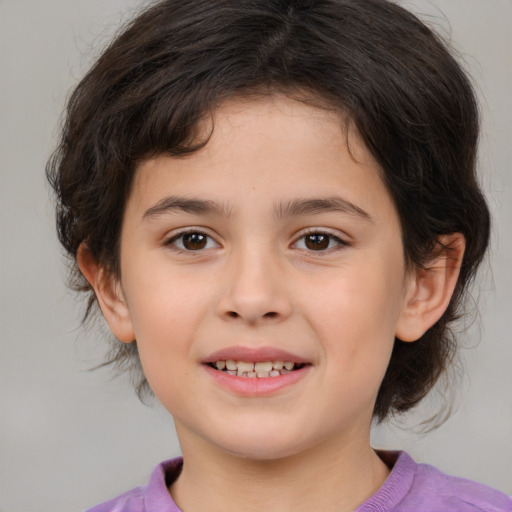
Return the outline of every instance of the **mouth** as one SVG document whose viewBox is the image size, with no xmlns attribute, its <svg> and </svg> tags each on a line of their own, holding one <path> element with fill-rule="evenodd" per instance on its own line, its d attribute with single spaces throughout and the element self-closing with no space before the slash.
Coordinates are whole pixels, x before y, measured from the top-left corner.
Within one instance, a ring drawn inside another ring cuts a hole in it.
<svg viewBox="0 0 512 512">
<path fill-rule="evenodd" d="M 299 355 L 271 346 L 264 346 L 254 347 L 238 345 L 221 349 L 211 354 L 202 361 L 203 367 L 214 381 L 222 388 L 236 395 L 248 397 L 265 397 L 277 395 L 294 386 L 305 379 L 313 366 L 313 362 Z"/>
<path fill-rule="evenodd" d="M 299 370 L 304 367 L 308 363 L 299 363 L 291 361 L 261 361 L 257 362 L 243 361 L 238 361 L 229 359 L 225 360 L 221 359 L 214 362 L 205 363 L 211 368 L 220 372 L 226 373 L 228 375 L 251 379 L 265 379 L 278 377 Z"/>
</svg>

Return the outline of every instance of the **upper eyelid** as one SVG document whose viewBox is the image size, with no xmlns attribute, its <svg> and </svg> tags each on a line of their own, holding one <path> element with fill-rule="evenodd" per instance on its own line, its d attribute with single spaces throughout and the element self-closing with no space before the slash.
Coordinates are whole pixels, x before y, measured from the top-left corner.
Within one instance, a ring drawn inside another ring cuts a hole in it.
<svg viewBox="0 0 512 512">
<path fill-rule="evenodd" d="M 348 243 L 349 236 L 343 233 L 338 230 L 336 230 L 329 228 L 315 227 L 310 228 L 305 228 L 298 233 L 295 238 L 295 242 L 305 236 L 312 234 L 325 234 L 332 237 L 337 239 L 344 243 Z"/>
<path fill-rule="evenodd" d="M 304 228 L 299 231 L 302 235 L 302 236 L 306 234 L 317 233 L 322 233 L 329 234 L 335 236 L 337 235 L 333 232 L 339 233 L 339 231 L 331 228 L 323 227 L 306 227 L 308 228 Z"/>
<path fill-rule="evenodd" d="M 221 245 L 217 238 L 210 233 L 204 228 L 186 228 L 175 230 L 169 234 L 166 234 L 162 239 L 162 244 L 165 246 L 169 246 L 174 245 L 174 242 L 178 240 L 185 235 L 192 233 L 196 233 L 204 235 L 208 238 L 212 240 L 219 246 Z M 188 252 L 200 252 L 205 249 L 194 251 L 185 251 Z M 176 246 L 176 250 L 182 251 L 184 250 Z"/>
<path fill-rule="evenodd" d="M 162 237 L 164 241 L 168 241 L 190 233 L 197 233 L 205 235 L 215 240 L 216 238 L 210 231 L 209 229 L 202 227 L 196 227 L 191 227 L 174 229 L 169 233 L 167 233 Z"/>
<path fill-rule="evenodd" d="M 316 257 L 326 257 L 334 254 L 350 245 L 348 242 L 339 237 L 326 232 L 316 231 L 309 234 L 326 234 L 330 239 L 327 248 L 315 249 L 308 248 L 304 239 L 308 234 L 308 233 L 302 235 L 296 238 L 294 242 L 290 244 L 289 249 L 290 250 L 299 254 L 305 254 Z M 335 246 L 329 247 L 333 241 Z"/>
</svg>

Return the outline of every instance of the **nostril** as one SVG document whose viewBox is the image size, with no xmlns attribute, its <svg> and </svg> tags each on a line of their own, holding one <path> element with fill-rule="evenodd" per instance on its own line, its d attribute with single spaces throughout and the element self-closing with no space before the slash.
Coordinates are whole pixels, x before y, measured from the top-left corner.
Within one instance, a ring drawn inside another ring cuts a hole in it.
<svg viewBox="0 0 512 512">
<path fill-rule="evenodd" d="M 274 318 L 278 317 L 278 313 L 276 312 L 268 312 L 263 315 L 264 318 Z M 228 311 L 227 314 L 230 318 L 239 318 L 241 315 L 235 311 Z"/>
</svg>

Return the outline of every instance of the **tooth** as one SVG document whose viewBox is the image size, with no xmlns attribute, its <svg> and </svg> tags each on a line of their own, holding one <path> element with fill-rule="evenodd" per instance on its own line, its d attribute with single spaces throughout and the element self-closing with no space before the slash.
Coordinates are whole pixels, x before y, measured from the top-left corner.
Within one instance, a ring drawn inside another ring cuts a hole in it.
<svg viewBox="0 0 512 512">
<path fill-rule="evenodd" d="M 289 373 L 290 371 L 284 368 L 281 371 L 280 369 L 280 374 L 283 375 Z"/>
<path fill-rule="evenodd" d="M 254 371 L 259 372 L 270 372 L 272 369 L 272 362 L 259 362 L 254 364 Z"/>
<path fill-rule="evenodd" d="M 258 378 L 265 378 L 269 377 L 269 372 L 256 372 Z"/>
<path fill-rule="evenodd" d="M 252 372 L 248 372 L 247 375 L 248 378 L 256 378 L 257 376 L 255 372 L 253 370 Z"/>
<path fill-rule="evenodd" d="M 224 361 L 219 361 L 215 363 L 216 368 L 219 370 L 224 370 L 224 369 L 226 366 L 226 362 Z"/>
<path fill-rule="evenodd" d="M 284 365 L 285 369 L 286 369 L 290 371 L 293 369 L 294 365 L 294 363 L 292 362 L 285 362 Z"/>
<path fill-rule="evenodd" d="M 269 376 L 272 377 L 276 377 L 281 375 L 280 371 L 276 370 L 273 370 L 269 372 Z"/>
<path fill-rule="evenodd" d="M 247 372 L 254 371 L 254 363 L 249 362 L 237 361 L 237 365 L 239 373 L 240 372 Z"/>
<path fill-rule="evenodd" d="M 273 362 L 273 369 L 276 370 L 281 370 L 284 366 L 284 362 L 282 361 L 277 361 Z"/>
<path fill-rule="evenodd" d="M 236 376 L 237 374 L 237 372 L 236 371 L 228 370 L 225 372 L 230 375 Z"/>
<path fill-rule="evenodd" d="M 244 372 L 239 369 L 238 371 L 237 369 L 236 375 L 240 377 L 242 377 L 246 376 L 246 372 Z"/>
<path fill-rule="evenodd" d="M 236 371 L 237 369 L 237 364 L 235 361 L 231 360 L 227 360 L 226 362 L 226 366 L 228 370 L 232 371 Z"/>
</svg>

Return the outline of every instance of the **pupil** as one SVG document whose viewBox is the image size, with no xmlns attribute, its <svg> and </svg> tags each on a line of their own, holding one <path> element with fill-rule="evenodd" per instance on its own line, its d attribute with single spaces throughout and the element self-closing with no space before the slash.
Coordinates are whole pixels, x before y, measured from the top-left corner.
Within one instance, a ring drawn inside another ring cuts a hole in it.
<svg viewBox="0 0 512 512">
<path fill-rule="evenodd" d="M 319 250 L 328 248 L 329 244 L 329 236 L 321 234 L 313 234 L 306 237 L 306 246 L 310 249 L 315 250 Z"/>
<path fill-rule="evenodd" d="M 206 236 L 202 234 L 198 233 L 189 233 L 184 235 L 183 236 L 183 244 L 186 249 L 191 250 L 203 249 L 206 245 Z"/>
</svg>

